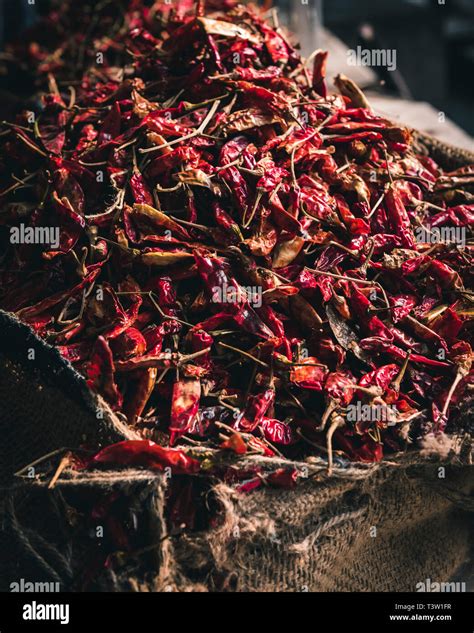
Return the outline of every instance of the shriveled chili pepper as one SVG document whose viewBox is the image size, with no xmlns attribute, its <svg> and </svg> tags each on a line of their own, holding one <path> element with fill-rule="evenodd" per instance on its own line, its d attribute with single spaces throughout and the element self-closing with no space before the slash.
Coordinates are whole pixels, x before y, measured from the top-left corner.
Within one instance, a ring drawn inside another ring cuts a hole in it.
<svg viewBox="0 0 474 633">
<path fill-rule="evenodd" d="M 401 238 L 403 246 L 410 248 L 415 248 L 415 241 L 409 217 L 402 201 L 394 185 L 390 185 L 385 193 L 384 199 L 389 220 L 395 233 Z"/>
<path fill-rule="evenodd" d="M 199 379 L 190 378 L 179 380 L 174 384 L 171 404 L 170 429 L 170 445 L 174 445 L 179 436 L 185 434 L 189 429 L 193 423 L 199 409 L 199 404 L 201 393 L 201 384 Z"/>
<path fill-rule="evenodd" d="M 89 468 L 102 464 L 110 464 L 122 466 L 141 466 L 157 470 L 162 471 L 166 468 L 170 468 L 174 474 L 187 474 L 199 472 L 200 466 L 198 461 L 184 454 L 182 451 L 174 449 L 167 449 L 149 440 L 127 440 L 122 442 L 108 446 L 100 451 L 89 460 L 87 465 Z"/>
</svg>

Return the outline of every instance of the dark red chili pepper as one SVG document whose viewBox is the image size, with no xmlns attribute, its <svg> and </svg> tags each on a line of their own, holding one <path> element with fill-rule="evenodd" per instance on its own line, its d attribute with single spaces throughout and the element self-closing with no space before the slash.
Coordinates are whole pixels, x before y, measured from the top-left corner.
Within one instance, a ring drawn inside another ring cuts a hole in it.
<svg viewBox="0 0 474 633">
<path fill-rule="evenodd" d="M 279 445 L 290 445 L 296 443 L 298 439 L 298 437 L 290 425 L 276 419 L 268 418 L 263 418 L 261 422 L 261 427 L 263 431 L 265 438 L 272 443 Z"/>
<path fill-rule="evenodd" d="M 170 445 L 174 445 L 179 436 L 185 434 L 189 429 L 193 423 L 198 413 L 201 394 L 201 384 L 199 379 L 190 378 L 177 381 L 174 385 L 173 390 L 171 406 L 170 427 Z"/>
<path fill-rule="evenodd" d="M 235 431 L 228 439 L 224 441 L 220 444 L 220 448 L 223 449 L 231 450 L 237 454 L 241 455 L 247 453 L 247 446 L 241 435 Z"/>
<path fill-rule="evenodd" d="M 384 201 L 390 223 L 393 230 L 401 239 L 404 247 L 411 248 L 415 248 L 415 241 L 409 217 L 401 198 L 394 185 L 390 185 L 385 193 Z"/>
<path fill-rule="evenodd" d="M 149 440 L 127 440 L 122 442 L 108 446 L 100 451 L 92 458 L 88 462 L 87 467 L 91 468 L 101 464 L 110 464 L 122 466 L 140 466 L 161 471 L 169 467 L 174 474 L 189 474 L 198 472 L 200 468 L 200 463 L 196 460 L 186 455 L 180 450 L 165 448 Z"/>
<path fill-rule="evenodd" d="M 268 389 L 261 393 L 250 397 L 243 413 L 237 420 L 236 426 L 240 431 L 251 432 L 260 425 L 263 418 L 266 414 L 269 408 L 273 405 L 275 398 L 275 389 Z"/>
<path fill-rule="evenodd" d="M 105 338 L 99 336 L 93 348 L 88 366 L 88 384 L 90 388 L 103 394 L 111 405 L 115 408 L 121 408 L 123 401 L 123 397 L 119 390 L 114 380 L 115 368 L 112 352 Z"/>
<path fill-rule="evenodd" d="M 326 73 L 326 67 L 328 52 L 319 50 L 315 53 L 313 64 L 313 76 L 312 85 L 315 91 L 319 94 L 325 99 L 327 95 L 327 89 L 325 81 Z"/>
</svg>

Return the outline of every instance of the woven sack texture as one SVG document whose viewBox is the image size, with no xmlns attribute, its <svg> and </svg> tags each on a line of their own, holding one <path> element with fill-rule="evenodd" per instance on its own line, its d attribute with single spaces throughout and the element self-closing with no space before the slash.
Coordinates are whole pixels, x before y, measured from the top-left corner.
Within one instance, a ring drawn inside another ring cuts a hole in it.
<svg viewBox="0 0 474 633">
<path fill-rule="evenodd" d="M 64 473 L 53 490 L 48 490 L 44 480 L 12 485 L 4 496 L 1 577 L 6 591 L 9 583 L 21 578 L 57 582 L 66 590 L 79 590 L 84 580 L 85 569 L 101 550 L 92 525 L 82 519 L 99 500 L 112 493 L 119 494 L 135 512 L 140 530 L 140 546 L 130 553 L 116 552 L 120 564 L 99 570 L 91 588 L 97 590 L 198 591 L 416 591 L 417 584 L 429 578 L 434 582 L 448 582 L 468 558 L 472 542 L 472 523 L 474 470 L 457 462 L 443 466 L 445 477 L 439 479 L 440 462 L 423 461 L 411 457 L 384 466 L 338 469 L 329 480 L 322 464 L 293 463 L 308 478 L 291 491 L 263 488 L 249 495 L 242 495 L 220 482 L 211 489 L 222 507 L 221 523 L 210 530 L 171 535 L 163 514 L 168 480 L 161 474 L 135 470 L 121 470 L 78 474 Z M 269 467 L 269 460 L 248 457 L 245 466 L 257 461 L 264 469 Z"/>
</svg>

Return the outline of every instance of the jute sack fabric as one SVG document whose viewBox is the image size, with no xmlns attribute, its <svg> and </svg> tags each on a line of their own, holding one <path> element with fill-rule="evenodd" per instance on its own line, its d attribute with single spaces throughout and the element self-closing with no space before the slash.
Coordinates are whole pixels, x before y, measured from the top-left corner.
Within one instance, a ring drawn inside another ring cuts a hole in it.
<svg viewBox="0 0 474 633">
<path fill-rule="evenodd" d="M 212 491 L 221 508 L 221 523 L 214 528 L 197 532 L 171 533 L 164 517 L 167 480 L 162 474 L 136 470 L 96 471 L 89 473 L 64 472 L 53 490 L 47 490 L 47 478 L 20 482 L 9 487 L 4 499 L 1 578 L 5 585 L 20 578 L 58 582 L 63 590 L 81 590 L 87 560 L 100 550 L 89 523 L 79 516 L 109 493 L 120 494 L 128 505 L 135 506 L 138 523 L 142 528 L 141 545 L 131 552 L 118 552 L 113 565 L 99 569 L 89 589 L 123 591 L 416 591 L 419 584 L 429 579 L 433 582 L 449 582 L 469 556 L 472 540 L 474 473 L 471 467 L 460 466 L 459 456 L 452 455 L 441 479 L 439 456 L 433 461 L 421 456 L 402 457 L 387 466 L 338 468 L 329 480 L 323 463 L 293 463 L 303 476 L 296 489 L 288 490 L 263 488 L 245 496 L 224 484 L 215 482 Z M 257 461 L 264 471 L 271 466 L 267 458 L 248 458 L 241 466 L 250 466 Z"/>
<path fill-rule="evenodd" d="M 7 590 L 10 582 L 21 580 L 59 582 L 63 589 L 78 590 L 82 587 L 85 556 L 98 545 L 90 540 L 90 527 L 83 518 L 101 495 L 115 492 L 140 515 L 140 524 L 145 526 L 140 547 L 127 557 L 117 551 L 119 563 L 97 571 L 92 584 L 97 590 L 350 591 L 415 591 L 418 582 L 447 582 L 468 557 L 472 541 L 473 494 L 474 486 L 470 437 L 443 439 L 441 443 L 378 465 L 337 466 L 331 478 L 327 478 L 325 462 L 317 458 L 298 464 L 256 457 L 240 460 L 240 467 L 257 463 L 264 471 L 279 465 L 293 466 L 303 475 L 295 490 L 263 488 L 245 496 L 216 481 L 211 489 L 221 508 L 221 523 L 210 531 L 170 533 L 165 517 L 167 479 L 162 475 L 138 470 L 113 470 L 80 474 L 65 471 L 51 491 L 47 479 L 41 475 L 46 455 L 68 448 L 73 450 L 84 444 L 100 446 L 137 436 L 101 399 L 90 393 L 84 380 L 62 357 L 9 314 L 0 312 L 0 510 L 2 517 L 0 536 L 0 589 Z M 474 161 L 472 156 L 416 134 L 416 142 L 449 170 Z M 32 478 L 14 474 L 29 464 Z M 472 415 L 472 409 L 467 405 L 465 415 Z"/>
<path fill-rule="evenodd" d="M 136 436 L 110 409 L 105 401 L 90 392 L 84 379 L 61 356 L 58 351 L 41 340 L 25 325 L 20 323 L 13 315 L 0 311 L 0 485 L 12 481 L 17 470 L 50 452 L 60 448 L 75 447 L 85 444 L 101 445 Z"/>
<path fill-rule="evenodd" d="M 413 142 L 417 150 L 422 154 L 428 155 L 432 158 L 446 171 L 454 170 L 464 166 L 474 164 L 474 153 L 468 150 L 459 148 L 445 143 L 429 135 L 412 129 Z"/>
</svg>

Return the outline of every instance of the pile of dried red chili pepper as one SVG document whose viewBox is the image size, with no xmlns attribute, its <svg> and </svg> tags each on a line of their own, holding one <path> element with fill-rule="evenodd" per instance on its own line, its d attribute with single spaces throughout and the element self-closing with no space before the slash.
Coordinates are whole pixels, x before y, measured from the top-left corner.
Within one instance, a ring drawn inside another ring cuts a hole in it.
<svg viewBox="0 0 474 633">
<path fill-rule="evenodd" d="M 256 9 L 229 3 L 181 6 L 137 0 L 120 4 L 120 15 L 106 19 L 85 10 L 74 31 L 64 27 L 74 14 L 74 3 L 65 2 L 45 19 L 55 37 L 29 46 L 23 62 L 34 66 L 39 82 L 50 90 L 14 120 L 3 124 L 0 134 L 0 308 L 13 312 L 62 353 L 104 399 L 146 438 L 164 446 L 200 446 L 292 458 L 314 455 L 372 462 L 415 443 L 423 434 L 465 430 L 457 413 L 471 393 L 472 281 L 473 166 L 446 173 L 430 158 L 414 153 L 409 131 L 375 114 L 357 87 L 341 75 L 335 80 L 340 95 L 326 91 L 324 51 L 303 60 L 276 23 L 272 27 Z M 106 448 L 95 460 L 148 465 L 173 463 L 176 472 L 194 472 L 196 463 L 182 453 L 145 442 Z"/>
</svg>

